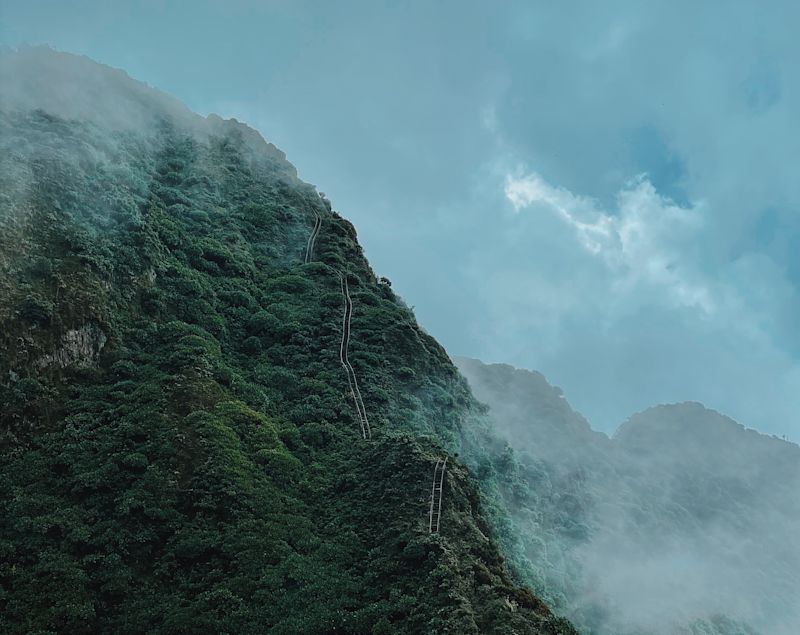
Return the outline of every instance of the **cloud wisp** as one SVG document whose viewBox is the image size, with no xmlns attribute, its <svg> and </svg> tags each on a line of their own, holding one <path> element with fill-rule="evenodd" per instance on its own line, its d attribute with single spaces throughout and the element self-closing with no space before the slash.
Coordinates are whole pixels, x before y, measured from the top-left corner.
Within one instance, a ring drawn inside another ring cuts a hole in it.
<svg viewBox="0 0 800 635">
<path fill-rule="evenodd" d="M 715 310 L 715 303 L 710 286 L 686 269 L 680 246 L 695 239 L 703 221 L 703 205 L 699 204 L 686 208 L 659 194 L 644 173 L 625 184 L 616 196 L 617 208 L 610 212 L 602 209 L 596 200 L 551 184 L 535 171 L 524 174 L 506 176 L 504 193 L 516 212 L 527 210 L 554 212 L 572 229 L 578 242 L 585 250 L 600 258 L 613 278 L 617 293 L 634 290 L 640 283 L 662 288 L 676 306 L 697 307 L 708 315 Z"/>
</svg>

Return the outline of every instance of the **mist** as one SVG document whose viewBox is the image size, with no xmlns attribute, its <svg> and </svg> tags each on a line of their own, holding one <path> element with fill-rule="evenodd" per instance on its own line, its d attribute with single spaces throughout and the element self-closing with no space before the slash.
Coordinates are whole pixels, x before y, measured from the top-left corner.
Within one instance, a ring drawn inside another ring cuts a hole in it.
<svg viewBox="0 0 800 635">
<path fill-rule="evenodd" d="M 7 112 L 45 112 L 50 116 L 86 126 L 103 133 L 105 141 L 110 145 L 132 135 L 157 143 L 164 133 L 164 125 L 206 143 L 213 137 L 235 129 L 254 157 L 267 155 L 282 164 L 288 175 L 296 177 L 296 170 L 286 160 L 286 155 L 253 129 L 235 119 L 224 119 L 215 114 L 204 117 L 193 112 L 179 100 L 141 81 L 133 80 L 125 71 L 95 62 L 87 57 L 58 51 L 48 46 L 21 46 L 17 48 L 0 47 L 0 110 Z"/>
<path fill-rule="evenodd" d="M 800 393 L 800 227 L 798 182 L 792 170 L 799 90 L 791 72 L 800 52 L 791 26 L 795 8 L 765 12 L 758 4 L 728 11 L 724 25 L 716 8 L 619 6 L 554 9 L 546 3 L 409 8 L 379 1 L 368 8 L 286 3 L 124 9 L 95 2 L 83 8 L 9 6 L 0 22 L 0 299 L 0 468 L 9 495 L 1 498 L 0 618 L 26 631 L 156 632 L 162 621 L 175 632 L 299 632 L 515 633 L 603 635 L 797 635 L 800 631 L 800 446 L 746 427 L 708 404 L 764 431 L 795 434 Z M 447 350 L 538 368 L 547 374 L 463 358 L 451 364 Z M 443 457 L 452 477 L 428 480 Z M 315 183 L 301 181 L 286 155 L 279 144 Z M 351 397 L 362 429 L 353 443 Z M 436 494 L 442 530 L 432 524 Z M 376 438 L 363 432 L 368 410 Z"/>
<path fill-rule="evenodd" d="M 278 175 L 283 183 L 303 191 L 297 204 L 310 208 L 319 204 L 316 189 L 298 180 L 296 168 L 286 159 L 286 154 L 264 139 L 256 130 L 234 119 L 224 119 L 213 113 L 203 118 L 176 99 L 128 75 L 125 71 L 95 62 L 87 57 L 58 51 L 48 46 L 21 46 L 17 48 L 0 47 L 0 183 L 7 204 L 0 209 L 0 222 L 19 225 L 15 231 L 22 232 L 31 210 L 46 200 L 46 205 L 69 216 L 73 225 L 88 237 L 99 230 L 114 231 L 140 223 L 158 170 L 169 172 L 175 166 L 157 166 L 155 159 L 175 140 L 198 147 L 203 158 L 197 162 L 206 179 L 214 180 L 224 176 L 227 167 L 213 157 L 224 139 L 234 139 L 253 171 Z M 201 219 L 225 207 L 224 196 L 218 191 L 204 202 L 204 209 L 189 209 L 180 195 L 173 196 L 172 213 L 194 215 Z M 306 217 L 286 229 L 287 258 L 292 258 L 306 245 Z M 115 187 L 101 192 L 83 186 L 88 176 L 106 175 Z M 52 185 L 54 174 L 71 182 L 70 197 L 54 191 Z M 128 198 L 137 205 L 122 204 Z"/>
<path fill-rule="evenodd" d="M 527 482 L 542 492 L 541 518 L 533 524 L 525 513 L 516 515 L 517 532 L 542 534 L 546 549 L 527 550 L 533 566 L 544 571 L 551 597 L 558 609 L 586 632 L 599 634 L 746 633 L 785 635 L 800 633 L 800 547 L 796 540 L 800 526 L 800 507 L 796 495 L 800 481 L 800 447 L 781 439 L 763 435 L 695 402 L 660 406 L 633 415 L 610 437 L 596 431 L 541 374 L 462 358 L 456 361 L 478 399 L 490 406 L 489 415 L 522 466 L 520 474 L 540 474 Z"/>
</svg>

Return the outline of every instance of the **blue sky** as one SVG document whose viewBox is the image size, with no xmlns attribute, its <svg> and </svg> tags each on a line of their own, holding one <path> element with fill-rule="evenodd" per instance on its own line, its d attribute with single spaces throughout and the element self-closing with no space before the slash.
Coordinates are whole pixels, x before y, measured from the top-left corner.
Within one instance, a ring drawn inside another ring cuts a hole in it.
<svg viewBox="0 0 800 635">
<path fill-rule="evenodd" d="M 356 226 L 371 263 L 416 310 L 419 320 L 452 353 L 541 370 L 596 427 L 610 432 L 634 411 L 659 403 L 695 399 L 764 431 L 800 439 L 800 181 L 800 43 L 800 4 L 793 2 L 339 2 L 0 2 L 0 43 L 45 43 L 116 67 L 175 96 L 203 115 L 212 112 L 245 120 L 287 153 L 303 178 L 317 185 Z"/>
</svg>

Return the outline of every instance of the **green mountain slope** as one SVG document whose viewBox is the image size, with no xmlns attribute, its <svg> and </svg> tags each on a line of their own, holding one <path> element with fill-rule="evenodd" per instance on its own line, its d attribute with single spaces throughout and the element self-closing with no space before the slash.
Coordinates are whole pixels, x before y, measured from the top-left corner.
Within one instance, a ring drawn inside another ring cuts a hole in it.
<svg viewBox="0 0 800 635">
<path fill-rule="evenodd" d="M 539 373 L 459 358 L 457 362 L 477 397 L 489 405 L 498 431 L 513 449 L 527 493 L 513 508 L 514 533 L 539 538 L 524 547 L 545 580 L 542 595 L 585 632 L 601 635 L 642 634 L 742 635 L 749 634 L 792 635 L 800 630 L 800 548 L 795 538 L 800 528 L 800 447 L 759 433 L 695 402 L 658 407 L 634 415 L 610 438 L 595 431 Z"/>
<path fill-rule="evenodd" d="M 369 269 L 352 226 L 298 176 L 283 154 L 241 123 L 195 116 L 175 101 L 115 71 L 82 58 L 34 48 L 0 53 L 0 496 L 0 630 L 5 633 L 574 633 L 527 589 L 523 552 L 512 532 L 504 496 L 512 479 L 503 443 L 492 437 L 485 414 L 442 348 L 417 325 L 412 311 Z M 434 464 L 447 456 L 440 533 L 429 533 L 429 512 Z M 345 311 L 343 281 L 347 282 L 353 306 L 347 355 L 359 385 L 355 391 L 341 362 Z M 359 391 L 372 435 L 364 440 L 353 394 Z M 308 243 L 318 218 L 322 220 L 315 244 Z"/>
</svg>

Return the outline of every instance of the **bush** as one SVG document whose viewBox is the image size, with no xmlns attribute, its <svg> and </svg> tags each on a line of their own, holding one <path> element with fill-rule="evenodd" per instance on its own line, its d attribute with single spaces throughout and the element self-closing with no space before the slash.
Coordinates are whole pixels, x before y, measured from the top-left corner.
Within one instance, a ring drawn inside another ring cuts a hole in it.
<svg viewBox="0 0 800 635">
<path fill-rule="evenodd" d="M 17 310 L 21 319 L 42 328 L 50 326 L 54 313 L 54 308 L 53 304 L 41 296 L 30 294 L 18 305 Z"/>
<path fill-rule="evenodd" d="M 243 352 L 249 355 L 255 355 L 259 354 L 262 350 L 262 342 L 258 337 L 252 336 L 244 340 L 242 344 L 242 348 Z"/>
</svg>

